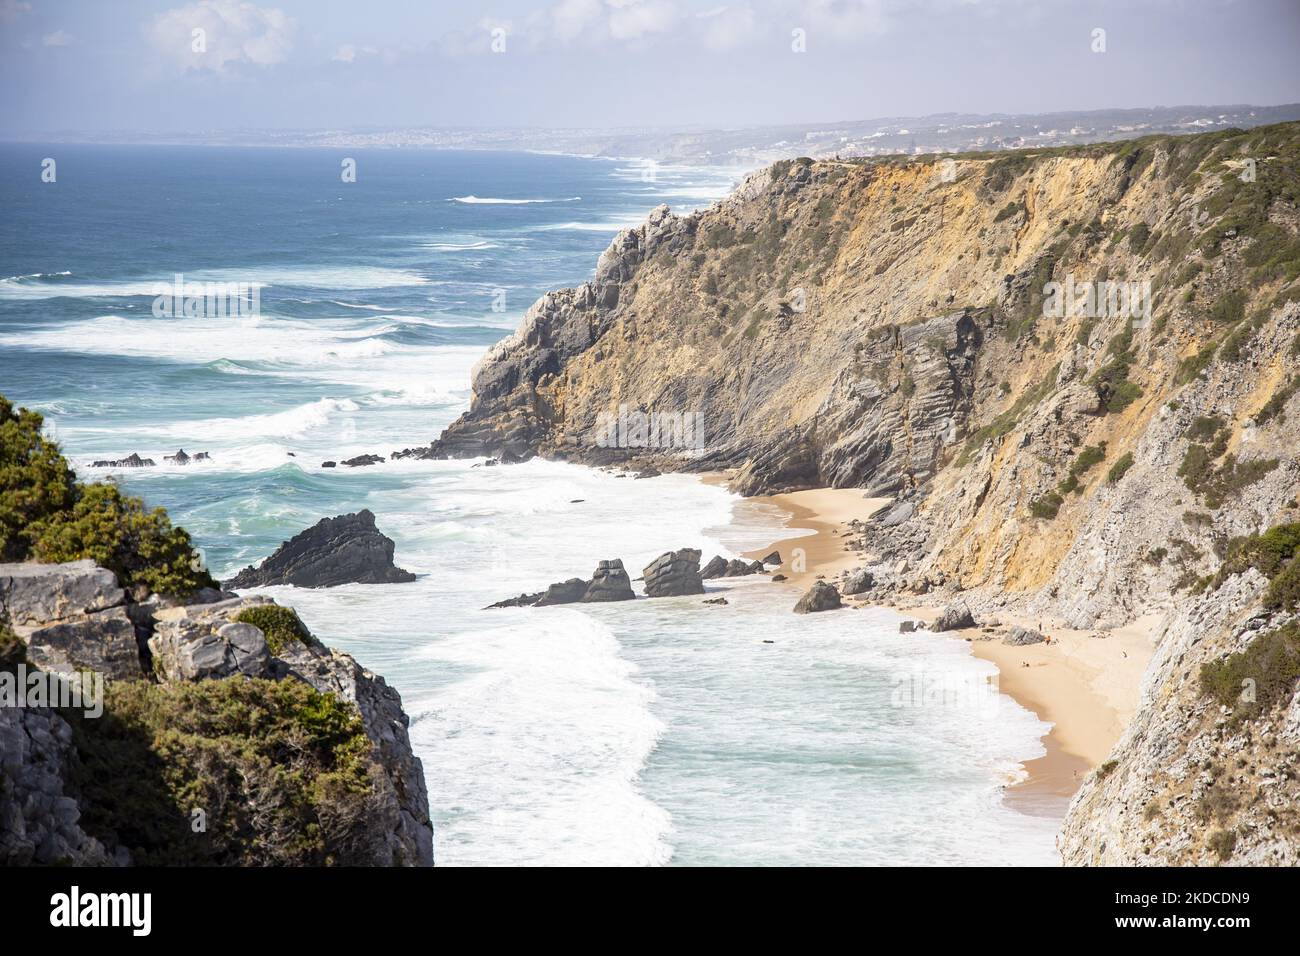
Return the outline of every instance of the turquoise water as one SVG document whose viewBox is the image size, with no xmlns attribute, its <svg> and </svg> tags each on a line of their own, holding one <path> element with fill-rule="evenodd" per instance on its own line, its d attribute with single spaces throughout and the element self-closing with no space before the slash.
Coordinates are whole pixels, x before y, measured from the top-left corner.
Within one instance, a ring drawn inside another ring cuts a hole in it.
<svg viewBox="0 0 1300 956">
<path fill-rule="evenodd" d="M 268 591 L 298 609 L 316 633 L 385 676 L 403 695 L 427 773 L 441 863 L 878 863 L 1053 862 L 1053 823 L 1005 809 L 999 790 L 1040 747 L 1043 724 L 1007 699 L 983 690 L 991 670 L 956 640 L 897 634 L 897 618 L 881 610 L 794 617 L 794 592 L 764 583 L 735 583 L 722 609 L 688 598 L 589 608 L 480 610 L 492 601 L 574 575 L 589 575 L 598 558 L 621 557 L 634 572 L 663 550 L 688 546 L 728 556 L 775 538 L 781 521 L 687 475 L 637 481 L 547 461 L 487 470 L 466 462 L 389 462 L 370 468 L 321 470 L 320 461 L 426 443 L 468 405 L 470 366 L 544 290 L 585 280 L 614 233 L 662 201 L 685 210 L 727 191 L 736 173 L 525 154 L 356 151 L 358 182 L 340 182 L 341 151 L 37 146 L 0 146 L 0 393 L 41 411 L 83 477 L 108 474 L 89 462 L 139 452 L 161 465 L 114 476 L 192 530 L 214 572 L 225 577 L 321 517 L 368 507 L 397 546 L 397 562 L 420 575 L 414 584 Z M 153 317 L 154 286 L 180 272 L 188 279 L 258 283 L 262 310 L 257 319 Z M 160 463 L 179 447 L 212 460 L 181 468 Z M 58 183 L 39 182 L 42 157 L 58 159 Z M 946 691 L 919 697 L 909 689 L 924 683 Z"/>
</svg>

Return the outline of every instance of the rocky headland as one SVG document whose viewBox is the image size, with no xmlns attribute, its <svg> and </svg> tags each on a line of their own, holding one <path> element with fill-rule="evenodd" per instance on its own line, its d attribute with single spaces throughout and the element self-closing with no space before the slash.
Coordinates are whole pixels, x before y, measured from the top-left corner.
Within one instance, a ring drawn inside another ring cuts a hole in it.
<svg viewBox="0 0 1300 956">
<path fill-rule="evenodd" d="M 1041 619 L 1100 636 L 1152 619 L 1141 700 L 1114 750 L 1081 781 L 1061 837 L 1067 863 L 1282 863 L 1296 859 L 1297 744 L 1294 598 L 1285 596 L 1295 550 L 1284 530 L 1299 522 L 1296 395 L 1300 390 L 1300 124 L 1282 125 L 1069 148 L 860 161 L 784 161 L 750 176 L 728 199 L 685 217 L 658 207 L 641 227 L 621 232 L 601 257 L 590 283 L 545 294 L 474 369 L 471 409 L 434 441 L 393 457 L 543 457 L 647 471 L 725 471 L 743 495 L 849 488 L 893 503 L 864 513 L 843 532 L 841 552 L 809 606 L 842 600 L 955 608 L 952 626 L 998 618 L 1017 625 L 1015 653 L 1050 653 L 1058 644 L 1033 638 Z"/>
<path fill-rule="evenodd" d="M 348 655 L 322 645 L 291 608 L 221 590 L 202 567 L 186 533 L 112 484 L 81 484 L 41 429 L 41 417 L 0 398 L 0 804 L 0 865 L 432 865 L 433 834 L 422 766 L 411 748 L 399 693 Z"/>
</svg>

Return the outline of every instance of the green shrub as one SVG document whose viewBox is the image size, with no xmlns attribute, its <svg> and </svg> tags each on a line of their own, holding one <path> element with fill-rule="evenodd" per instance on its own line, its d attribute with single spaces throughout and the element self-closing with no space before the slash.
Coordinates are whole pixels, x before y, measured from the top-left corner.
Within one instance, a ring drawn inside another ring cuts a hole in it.
<svg viewBox="0 0 1300 956">
<path fill-rule="evenodd" d="M 78 486 L 74 507 L 37 521 L 28 530 L 32 540 L 31 556 L 47 562 L 63 562 L 89 558 L 115 573 L 124 587 L 142 584 L 159 594 L 185 594 L 217 584 L 205 570 L 195 568 L 195 552 L 187 531 L 172 526 L 163 508 L 146 511 L 140 499 L 123 495 L 115 485 L 98 483 Z"/>
<path fill-rule="evenodd" d="M 42 433 L 43 417 L 37 413 L 26 409 L 15 409 L 8 400 L 0 395 L 0 561 L 21 561 L 29 556 L 30 542 L 26 532 L 30 525 L 71 507 L 74 500 L 75 477 L 55 444 L 45 439 Z"/>
<path fill-rule="evenodd" d="M 1230 858 L 1235 847 L 1238 838 L 1235 830 L 1218 830 L 1209 837 L 1207 844 L 1212 851 L 1214 851 L 1219 861 L 1224 862 Z"/>
<path fill-rule="evenodd" d="M 1245 297 L 1240 290 L 1229 290 L 1219 297 L 1210 309 L 1210 318 L 1219 324 L 1234 324 L 1241 321 L 1244 317 Z"/>
<path fill-rule="evenodd" d="M 1112 465 L 1107 474 L 1107 479 L 1108 483 L 1113 484 L 1117 483 L 1132 466 L 1134 463 L 1134 457 L 1131 452 L 1126 452 Z"/>
<path fill-rule="evenodd" d="M 146 511 L 140 499 L 124 495 L 114 484 L 79 484 L 57 447 L 41 435 L 42 416 L 25 409 L 14 410 L 12 403 L 0 396 L 0 559 L 8 561 L 34 560 L 62 562 L 88 558 L 113 571 L 124 588 L 143 583 L 156 593 L 182 595 L 217 584 L 205 570 L 195 568 L 195 552 L 187 532 L 172 526 L 163 508 Z"/>
<path fill-rule="evenodd" d="M 1247 462 L 1239 462 L 1235 455 L 1228 455 L 1217 468 L 1214 463 L 1226 448 L 1227 434 L 1226 429 L 1219 432 L 1214 445 L 1209 448 L 1197 443 L 1191 443 L 1177 472 L 1191 492 L 1203 498 L 1207 508 L 1216 509 L 1228 499 L 1259 480 L 1278 466 L 1278 459 L 1258 459 Z"/>
<path fill-rule="evenodd" d="M 81 827 L 110 846 L 127 846 L 138 865 L 342 865 L 371 863 L 384 838 L 370 768 L 370 744 L 355 706 L 294 680 L 241 679 L 160 685 L 144 682 L 111 682 L 106 686 L 103 716 L 91 720 L 78 711 L 68 711 L 76 754 L 69 776 L 82 810 Z M 189 823 L 195 807 L 206 812 L 206 832 L 194 833 Z"/>
<path fill-rule="evenodd" d="M 306 644 L 317 643 L 298 617 L 294 609 L 278 605 L 258 605 L 245 608 L 236 615 L 234 620 L 251 624 L 263 632 L 269 649 L 273 655 L 278 655 L 295 642 Z"/>
<path fill-rule="evenodd" d="M 1018 201 L 1011 201 L 996 214 L 994 221 L 1001 222 L 1018 214 L 1024 209 L 1023 204 Z"/>
<path fill-rule="evenodd" d="M 1109 776 L 1117 767 L 1117 761 L 1113 759 L 1106 761 L 1097 767 L 1097 776 L 1098 780 L 1102 780 Z"/>
<path fill-rule="evenodd" d="M 1030 503 L 1030 510 L 1032 515 L 1037 518 L 1048 520 L 1054 519 L 1058 514 L 1064 500 L 1062 496 L 1055 492 L 1049 492 L 1041 498 L 1035 500 Z"/>
<path fill-rule="evenodd" d="M 1185 384 L 1196 378 L 1213 360 L 1218 348 L 1218 343 L 1209 343 L 1193 355 L 1180 360 L 1175 378 L 1177 384 Z"/>
<path fill-rule="evenodd" d="M 1284 626 L 1256 637 L 1244 650 L 1202 665 L 1199 676 L 1202 692 L 1219 703 L 1233 708 L 1238 720 L 1252 720 L 1267 713 L 1279 704 L 1290 700 L 1300 676 L 1300 624 L 1292 622 Z M 1253 688 L 1254 702 L 1241 699 L 1246 688 Z"/>
<path fill-rule="evenodd" d="M 1300 563 L 1293 559 L 1285 568 L 1272 578 L 1265 600 L 1266 605 L 1272 607 L 1280 607 L 1289 612 L 1294 612 L 1300 603 Z"/>
<path fill-rule="evenodd" d="M 1108 413 L 1118 413 L 1130 405 L 1144 394 L 1141 388 L 1137 383 L 1125 380 L 1117 384 L 1107 399 L 1105 407 Z"/>
<path fill-rule="evenodd" d="M 1256 424 L 1263 425 L 1277 417 L 1279 421 L 1284 420 L 1285 415 L 1284 410 L 1287 403 L 1300 387 L 1300 375 L 1292 375 L 1286 383 L 1277 389 L 1266 404 L 1255 417 Z"/>
<path fill-rule="evenodd" d="M 1216 416 L 1198 416 L 1184 432 L 1184 437 L 1194 442 L 1205 442 L 1215 437 L 1223 427 L 1224 420 Z"/>
</svg>

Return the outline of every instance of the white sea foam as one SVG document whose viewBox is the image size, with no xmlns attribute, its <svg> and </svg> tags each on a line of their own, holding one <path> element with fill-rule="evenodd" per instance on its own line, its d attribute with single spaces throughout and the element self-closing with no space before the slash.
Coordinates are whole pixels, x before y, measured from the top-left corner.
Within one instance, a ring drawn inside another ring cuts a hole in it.
<svg viewBox="0 0 1300 956">
<path fill-rule="evenodd" d="M 580 202 L 582 197 L 578 196 L 554 199 L 540 198 L 520 199 L 512 198 L 479 197 L 472 195 L 460 197 L 453 197 L 450 201 L 464 204 L 479 205 L 519 205 Z"/>
<path fill-rule="evenodd" d="M 246 269 L 201 270 L 184 274 L 185 283 L 245 282 L 262 287 L 286 286 L 339 290 L 396 288 L 427 284 L 426 278 L 412 271 L 376 266 L 294 267 L 258 267 Z M 15 278 L 0 282 L 0 299 L 31 300 L 61 297 L 88 298 L 147 297 L 170 293 L 175 275 L 169 274 L 148 278 L 99 282 L 64 281 L 71 273 L 63 272 Z"/>
</svg>

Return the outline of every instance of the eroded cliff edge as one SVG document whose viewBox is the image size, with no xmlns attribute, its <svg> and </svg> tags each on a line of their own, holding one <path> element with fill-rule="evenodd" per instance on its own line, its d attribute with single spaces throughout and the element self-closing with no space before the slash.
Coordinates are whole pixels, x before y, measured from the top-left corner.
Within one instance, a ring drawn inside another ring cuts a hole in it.
<svg viewBox="0 0 1300 956">
<path fill-rule="evenodd" d="M 977 607 L 1015 606 L 1058 616 L 1079 628 L 1110 627 L 1153 612 L 1166 620 L 1141 711 L 1107 767 L 1077 797 L 1062 840 L 1070 862 L 1294 860 L 1297 835 L 1289 819 L 1205 797 L 1251 773 L 1264 789 L 1256 808 L 1295 798 L 1299 735 L 1293 679 L 1268 710 L 1238 721 L 1235 704 L 1206 692 L 1200 665 L 1222 663 L 1291 621 L 1292 608 L 1261 605 L 1270 579 L 1251 565 L 1220 575 L 1240 541 L 1298 520 L 1295 396 L 1300 362 L 1300 125 L 1281 126 L 990 156 L 917 157 L 857 163 L 790 161 L 750 175 L 734 194 L 705 211 L 678 218 L 662 206 L 639 228 L 622 232 L 601 257 L 590 283 L 545 295 L 474 370 L 472 409 L 429 446 L 406 452 L 420 457 L 548 457 L 676 470 L 736 469 L 733 487 L 747 494 L 820 486 L 855 487 L 896 496 L 900 504 L 862 532 L 861 549 L 883 568 L 882 587 L 900 593 L 957 592 Z M 686 448 L 608 441 L 608 420 L 621 411 L 698 416 L 705 440 Z M 1187 789 L 1171 790 L 1164 776 L 1179 759 Z M 1061 298 L 1090 288 L 1111 305 Z M 1219 750 L 1205 758 L 1195 742 L 1208 734 Z M 1259 614 L 1238 620 L 1253 601 Z"/>
</svg>

